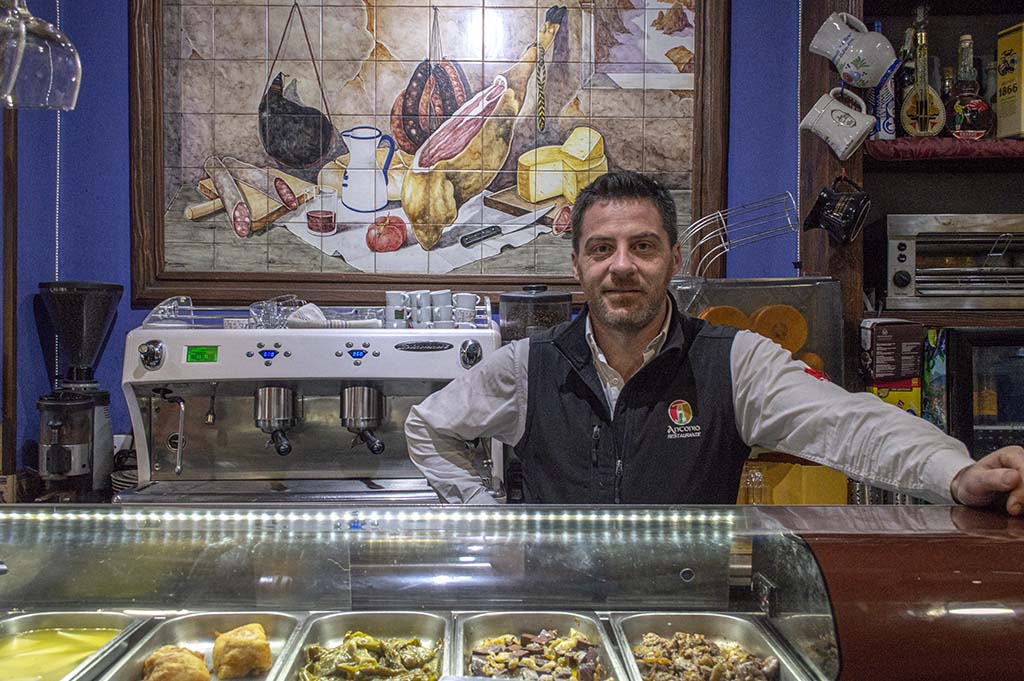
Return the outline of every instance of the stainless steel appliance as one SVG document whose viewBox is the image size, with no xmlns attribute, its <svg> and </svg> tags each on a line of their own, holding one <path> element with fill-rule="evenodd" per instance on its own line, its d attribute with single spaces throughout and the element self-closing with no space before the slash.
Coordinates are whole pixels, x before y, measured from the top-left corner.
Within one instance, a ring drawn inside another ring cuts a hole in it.
<svg viewBox="0 0 1024 681">
<path fill-rule="evenodd" d="M 887 304 L 888 309 L 1024 309 L 1024 214 L 906 214 L 887 216 L 888 237 Z"/>
<path fill-rule="evenodd" d="M 950 434 L 965 443 L 974 458 L 980 458 L 999 448 L 1024 443 L 1024 328 L 948 328 L 947 333 L 947 354 L 946 373 L 949 427 Z"/>
<path fill-rule="evenodd" d="M 120 285 L 97 282 L 46 282 L 40 284 L 40 295 L 58 336 L 63 372 L 56 380 L 58 390 L 36 401 L 40 419 L 39 472 L 45 484 L 48 498 L 64 498 L 65 494 L 73 491 L 72 498 L 81 501 L 104 500 L 108 493 L 113 462 L 113 438 L 110 414 L 110 394 L 95 380 L 95 367 L 111 327 L 123 289 Z"/>
<path fill-rule="evenodd" d="M 128 404 L 137 448 L 139 487 L 116 497 L 119 502 L 328 502 L 367 501 L 436 502 L 438 498 L 408 458 L 403 426 L 410 407 L 464 373 L 501 345 L 497 326 L 490 318 L 490 300 L 481 301 L 471 328 L 445 329 L 325 328 L 249 328 L 249 311 L 243 308 L 198 308 L 187 298 L 173 298 L 161 304 L 127 337 L 122 386 Z M 467 451 L 481 476 L 498 497 L 502 495 L 502 454 L 499 442 L 467 443 Z M 324 308 L 330 318 L 366 323 L 383 315 L 379 308 Z"/>
</svg>

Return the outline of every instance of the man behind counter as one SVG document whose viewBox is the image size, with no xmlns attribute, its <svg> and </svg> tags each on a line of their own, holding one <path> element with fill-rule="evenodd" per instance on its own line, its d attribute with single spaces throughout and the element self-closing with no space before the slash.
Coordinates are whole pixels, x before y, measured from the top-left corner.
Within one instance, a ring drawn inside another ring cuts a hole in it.
<svg viewBox="0 0 1024 681">
<path fill-rule="evenodd" d="M 678 312 L 666 287 L 681 265 L 674 201 L 665 189 L 643 174 L 622 172 L 603 175 L 579 194 L 572 213 L 574 272 L 582 286 L 587 305 L 575 320 L 501 347 L 473 369 L 411 409 L 405 427 L 410 457 L 441 497 L 448 502 L 495 504 L 465 457 L 467 440 L 492 437 L 513 447 L 522 462 L 524 497 L 530 503 L 729 504 L 735 501 L 744 462 L 752 445 L 787 453 L 843 471 L 850 476 L 934 502 L 957 502 L 973 506 L 1004 505 L 1010 514 L 1020 514 L 1024 499 L 1024 448 L 1005 447 L 974 463 L 963 445 L 925 421 L 865 393 L 852 394 L 823 379 L 774 342 L 752 332 L 716 326 Z"/>
</svg>

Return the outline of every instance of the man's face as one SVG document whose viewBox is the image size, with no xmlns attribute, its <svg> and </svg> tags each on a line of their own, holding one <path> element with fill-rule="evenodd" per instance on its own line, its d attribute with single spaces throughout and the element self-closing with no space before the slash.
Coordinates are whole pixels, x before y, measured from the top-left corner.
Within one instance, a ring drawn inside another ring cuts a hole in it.
<svg viewBox="0 0 1024 681">
<path fill-rule="evenodd" d="M 681 251 L 678 244 L 671 247 L 654 202 L 645 200 L 614 200 L 597 202 L 585 213 L 580 231 L 579 251 L 571 254 L 574 271 L 581 284 L 594 319 L 610 328 L 626 332 L 635 332 L 647 327 L 660 313 L 664 306 L 666 286 L 681 264 Z"/>
</svg>

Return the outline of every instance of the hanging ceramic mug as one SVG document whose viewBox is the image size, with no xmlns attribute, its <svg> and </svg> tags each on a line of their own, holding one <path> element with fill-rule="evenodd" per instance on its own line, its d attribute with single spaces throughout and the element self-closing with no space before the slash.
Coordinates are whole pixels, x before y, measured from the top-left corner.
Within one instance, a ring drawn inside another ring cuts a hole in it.
<svg viewBox="0 0 1024 681">
<path fill-rule="evenodd" d="M 889 40 L 880 33 L 868 31 L 864 23 L 854 16 L 843 12 L 838 12 L 830 15 L 816 33 L 809 46 L 811 52 L 828 58 L 834 65 L 847 85 L 863 88 L 875 87 L 887 80 L 901 64 Z"/>
<path fill-rule="evenodd" d="M 866 106 L 863 100 L 852 92 L 834 87 L 829 93 L 821 96 L 799 125 L 801 130 L 811 130 L 825 141 L 840 160 L 846 160 L 852 155 L 874 128 L 876 118 L 866 113 Z M 849 98 L 859 107 L 859 111 L 843 103 L 839 98 L 843 96 Z"/>
</svg>

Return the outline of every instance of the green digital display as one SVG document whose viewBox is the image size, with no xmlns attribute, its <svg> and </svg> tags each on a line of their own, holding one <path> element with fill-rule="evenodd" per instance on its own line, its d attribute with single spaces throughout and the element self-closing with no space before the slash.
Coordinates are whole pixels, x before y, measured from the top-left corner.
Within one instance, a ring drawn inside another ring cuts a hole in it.
<svg viewBox="0 0 1024 681">
<path fill-rule="evenodd" d="M 186 346 L 186 362 L 191 363 L 209 363 L 216 362 L 218 357 L 218 350 L 219 346 Z"/>
</svg>

